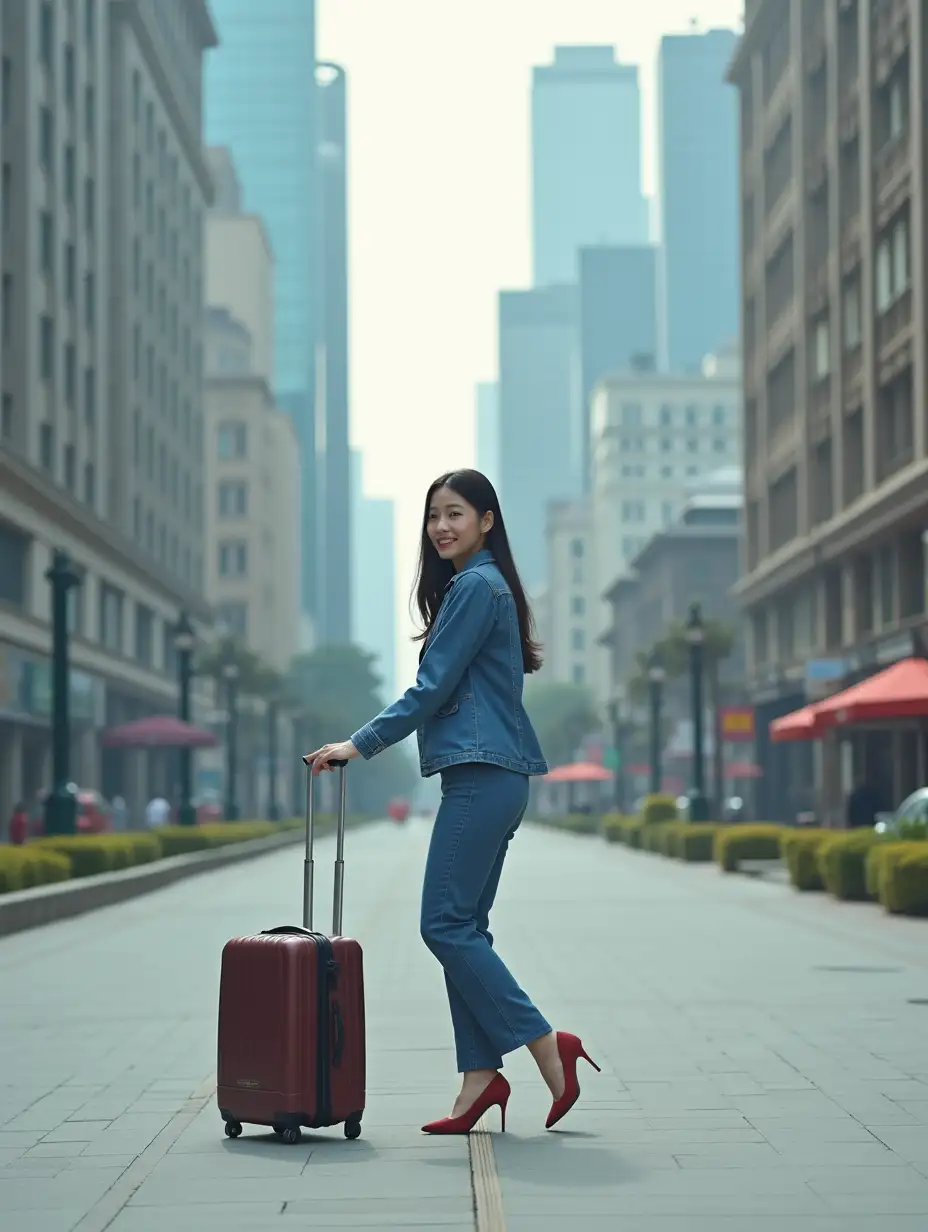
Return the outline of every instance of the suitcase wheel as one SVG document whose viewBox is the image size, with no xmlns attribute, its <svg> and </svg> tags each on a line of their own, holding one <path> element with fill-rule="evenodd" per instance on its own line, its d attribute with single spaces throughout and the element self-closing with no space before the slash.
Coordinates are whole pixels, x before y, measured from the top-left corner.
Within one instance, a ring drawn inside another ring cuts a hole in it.
<svg viewBox="0 0 928 1232">
<path fill-rule="evenodd" d="M 237 1138 L 242 1134 L 243 1130 L 242 1124 L 236 1121 L 229 1120 L 225 1122 L 225 1135 L 233 1139 Z"/>
<path fill-rule="evenodd" d="M 361 1133 L 361 1113 L 351 1115 L 346 1121 L 344 1127 L 344 1134 L 347 1139 L 357 1139 Z"/>
<path fill-rule="evenodd" d="M 285 1143 L 289 1145 L 294 1145 L 300 1143 L 302 1136 L 301 1131 L 299 1127 L 278 1125 L 274 1127 L 274 1131 L 281 1139 Z"/>
</svg>

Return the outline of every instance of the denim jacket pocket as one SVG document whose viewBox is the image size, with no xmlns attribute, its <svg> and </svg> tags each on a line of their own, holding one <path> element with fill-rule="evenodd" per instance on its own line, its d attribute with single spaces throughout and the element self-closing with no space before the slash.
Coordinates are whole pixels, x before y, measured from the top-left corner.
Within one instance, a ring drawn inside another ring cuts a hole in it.
<svg viewBox="0 0 928 1232">
<path fill-rule="evenodd" d="M 459 712 L 461 702 L 469 700 L 472 694 L 465 694 L 460 696 L 453 701 L 447 703 L 436 711 L 434 717 L 437 718 L 443 718 L 448 717 Z"/>
</svg>

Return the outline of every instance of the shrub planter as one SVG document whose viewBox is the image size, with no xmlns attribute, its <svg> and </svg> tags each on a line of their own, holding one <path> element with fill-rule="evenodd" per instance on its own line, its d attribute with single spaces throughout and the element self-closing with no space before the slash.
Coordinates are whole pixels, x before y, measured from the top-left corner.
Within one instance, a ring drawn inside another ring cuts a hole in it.
<svg viewBox="0 0 928 1232">
<path fill-rule="evenodd" d="M 873 847 L 885 841 L 874 830 L 863 829 L 837 834 L 833 833 L 820 844 L 817 851 L 817 860 L 821 877 L 827 891 L 839 900 L 848 901 L 870 901 L 877 896 L 868 892 L 867 886 L 866 869 L 868 854 Z"/>
<path fill-rule="evenodd" d="M 833 832 L 821 829 L 795 830 L 783 830 L 780 841 L 780 851 L 786 863 L 790 881 L 794 888 L 800 891 L 818 891 L 825 888 L 818 860 L 818 854 L 822 846 L 832 836 Z"/>
<path fill-rule="evenodd" d="M 714 843 L 714 858 L 724 872 L 737 872 L 742 860 L 775 860 L 780 858 L 782 827 L 770 824 L 739 824 L 719 828 Z"/>
</svg>

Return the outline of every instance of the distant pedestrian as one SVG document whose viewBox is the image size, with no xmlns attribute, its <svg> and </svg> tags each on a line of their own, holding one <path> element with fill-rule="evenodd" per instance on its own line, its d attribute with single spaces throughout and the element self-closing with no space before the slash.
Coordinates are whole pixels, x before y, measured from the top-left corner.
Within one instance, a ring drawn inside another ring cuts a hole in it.
<svg viewBox="0 0 928 1232">
<path fill-rule="evenodd" d="M 417 731 L 422 777 L 441 773 L 442 801 L 435 821 L 425 871 L 420 924 L 423 940 L 443 966 L 463 1084 L 450 1116 L 423 1126 L 429 1134 L 467 1134 L 489 1107 L 500 1106 L 504 1126 L 510 1086 L 500 1072 L 503 1055 L 527 1045 L 554 1099 L 545 1126 L 552 1127 L 578 1099 L 577 1064 L 586 1054 L 576 1035 L 554 1031 L 515 980 L 494 949 L 488 920 L 508 846 L 518 829 L 528 804 L 530 777 L 547 773 L 546 761 L 522 701 L 523 676 L 542 666 L 531 613 L 511 552 L 497 496 L 490 481 L 477 471 L 463 470 L 442 475 L 427 491 L 421 535 L 416 599 L 424 627 L 416 684 L 346 741 L 326 745 L 304 757 L 315 773 L 332 768 L 331 762 L 363 756 L 367 760 Z"/>
<path fill-rule="evenodd" d="M 127 828 L 127 822 L 128 814 L 127 805 L 125 799 L 119 795 L 113 798 L 111 806 L 113 823 L 113 827 L 116 832 L 124 832 Z"/>
<path fill-rule="evenodd" d="M 861 828 L 872 827 L 875 823 L 876 814 L 879 808 L 879 803 L 876 792 L 865 776 L 861 776 L 848 797 L 846 817 L 848 828 Z"/>
<path fill-rule="evenodd" d="M 167 825 L 170 820 L 171 814 L 170 805 L 164 797 L 156 796 L 150 800 L 146 807 L 145 821 L 148 828 L 157 828 Z"/>
<path fill-rule="evenodd" d="M 25 802 L 20 801 L 16 805 L 11 816 L 9 824 L 9 840 L 12 845 L 24 845 L 28 839 L 30 828 L 30 817 Z"/>
</svg>

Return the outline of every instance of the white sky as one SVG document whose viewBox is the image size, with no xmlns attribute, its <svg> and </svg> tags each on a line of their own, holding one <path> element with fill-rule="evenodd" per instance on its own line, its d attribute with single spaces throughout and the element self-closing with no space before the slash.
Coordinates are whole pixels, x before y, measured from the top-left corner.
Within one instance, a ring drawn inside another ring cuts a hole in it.
<svg viewBox="0 0 928 1232">
<path fill-rule="evenodd" d="M 352 379 L 352 444 L 364 451 L 366 492 L 396 500 L 398 604 L 400 608 L 397 677 L 402 688 L 414 677 L 417 650 L 410 645 L 406 597 L 412 580 L 424 491 L 441 471 L 473 464 L 473 385 L 496 376 L 495 297 L 499 289 L 530 284 L 529 101 L 531 67 L 550 61 L 554 44 L 612 43 L 622 61 L 639 64 L 643 94 L 644 187 L 654 193 L 654 73 L 661 34 L 685 31 L 694 17 L 701 27 L 737 27 L 742 0 L 446 0 L 319 0 L 319 57 L 343 63 L 349 75 Z"/>
</svg>

